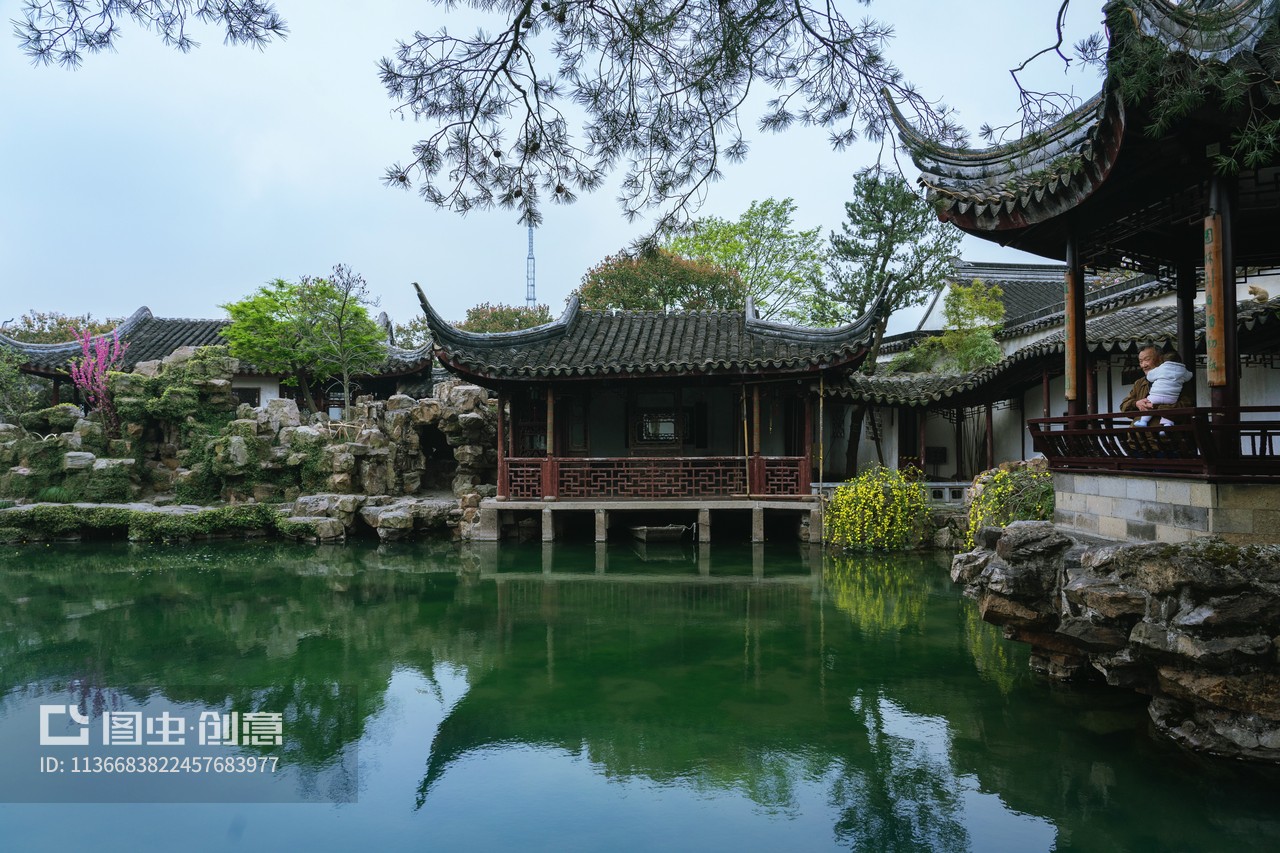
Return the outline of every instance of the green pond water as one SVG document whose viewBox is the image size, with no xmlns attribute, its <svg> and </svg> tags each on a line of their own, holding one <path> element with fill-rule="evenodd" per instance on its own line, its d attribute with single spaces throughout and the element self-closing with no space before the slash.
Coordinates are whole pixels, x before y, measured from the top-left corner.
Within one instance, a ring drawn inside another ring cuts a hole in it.
<svg viewBox="0 0 1280 853">
<path fill-rule="evenodd" d="M 1025 649 L 1003 640 L 948 580 L 944 557 L 834 557 L 794 546 L 686 548 L 609 544 L 302 548 L 273 543 L 145 547 L 120 544 L 0 549 L 0 848 L 6 850 L 605 850 L 1130 851 L 1280 849 L 1280 775 L 1271 769 L 1203 760 L 1179 752 L 1150 734 L 1142 698 L 1105 689 L 1067 690 L 1040 682 L 1027 673 Z"/>
</svg>

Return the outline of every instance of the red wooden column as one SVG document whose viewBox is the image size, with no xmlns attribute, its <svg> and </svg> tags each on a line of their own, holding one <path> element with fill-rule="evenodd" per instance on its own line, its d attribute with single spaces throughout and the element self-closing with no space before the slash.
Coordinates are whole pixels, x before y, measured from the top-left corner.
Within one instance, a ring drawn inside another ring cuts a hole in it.
<svg viewBox="0 0 1280 853">
<path fill-rule="evenodd" d="M 1051 415 L 1050 378 L 1047 370 L 1042 372 L 1042 417 L 1049 418 Z"/>
<path fill-rule="evenodd" d="M 1095 413 L 1099 412 L 1098 403 L 1097 370 L 1098 361 L 1091 357 L 1086 359 L 1087 366 L 1086 371 L 1087 407 L 1088 413 Z"/>
<path fill-rule="evenodd" d="M 499 390 L 497 397 L 497 451 L 498 455 L 497 488 L 496 496 L 500 500 L 504 500 L 509 496 L 508 475 L 508 453 L 507 436 L 508 428 L 505 410 L 506 406 L 506 394 Z"/>
<path fill-rule="evenodd" d="M 802 469 L 805 480 L 800 483 L 800 491 L 802 495 L 808 493 L 808 481 L 811 482 L 813 477 L 812 452 L 813 442 L 813 417 L 812 402 L 810 396 L 806 393 L 803 398 L 803 445 L 802 452 L 803 458 Z"/>
<path fill-rule="evenodd" d="M 542 494 L 544 500 L 555 500 L 558 496 L 558 459 L 556 455 L 554 404 L 554 386 L 548 385 L 546 393 L 546 437 L 545 441 L 546 451 L 542 469 Z"/>
<path fill-rule="evenodd" d="M 750 445 L 746 450 L 748 456 L 747 475 L 748 479 L 747 486 L 748 496 L 763 494 L 763 481 L 760 456 L 760 387 L 757 385 L 752 387 L 751 410 L 751 424 Z"/>
<path fill-rule="evenodd" d="M 1077 235 L 1073 232 L 1068 235 L 1066 250 L 1066 269 L 1064 299 L 1065 311 L 1064 326 L 1066 358 L 1065 395 L 1070 415 L 1084 414 L 1087 406 L 1086 391 L 1086 373 L 1087 345 L 1085 331 L 1085 309 L 1083 268 L 1080 261 Z"/>
<path fill-rule="evenodd" d="M 1238 346 L 1236 338 L 1237 310 L 1232 227 L 1233 202 L 1229 188 L 1221 176 L 1213 176 L 1210 185 L 1209 213 L 1205 221 L 1205 292 L 1207 377 L 1213 406 L 1236 407 L 1240 406 Z"/>
</svg>

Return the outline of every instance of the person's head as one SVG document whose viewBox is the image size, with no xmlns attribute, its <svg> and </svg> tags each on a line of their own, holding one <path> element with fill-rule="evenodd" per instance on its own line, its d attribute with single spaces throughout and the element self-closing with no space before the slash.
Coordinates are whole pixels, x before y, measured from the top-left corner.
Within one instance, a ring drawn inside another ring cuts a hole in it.
<svg viewBox="0 0 1280 853">
<path fill-rule="evenodd" d="M 1144 372 L 1148 372 L 1163 362 L 1163 356 L 1161 350 L 1153 346 L 1148 346 L 1140 350 L 1138 356 L 1138 362 L 1139 366 Z"/>
</svg>

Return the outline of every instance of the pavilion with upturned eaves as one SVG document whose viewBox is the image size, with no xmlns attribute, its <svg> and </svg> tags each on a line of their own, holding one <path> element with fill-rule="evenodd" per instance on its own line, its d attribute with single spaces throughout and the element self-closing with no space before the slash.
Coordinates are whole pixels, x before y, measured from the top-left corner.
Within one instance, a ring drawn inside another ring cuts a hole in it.
<svg viewBox="0 0 1280 853">
<path fill-rule="evenodd" d="M 1113 0 L 1104 6 L 1110 42 L 1106 77 L 1100 94 L 1033 138 L 984 150 L 947 148 L 923 137 L 899 118 L 900 134 L 942 219 L 975 236 L 1066 263 L 1063 355 L 1068 416 L 1030 420 L 1033 441 L 1060 477 L 1059 507 L 1076 481 L 1096 489 L 1096 476 L 1190 480 L 1204 497 L 1209 526 L 1197 532 L 1228 532 L 1260 542 L 1280 528 L 1280 513 L 1216 504 L 1219 495 L 1240 495 L 1242 480 L 1267 490 L 1280 480 L 1280 424 L 1276 408 L 1241 399 L 1238 291 L 1252 269 L 1280 267 L 1280 147 L 1260 146 L 1248 158 L 1235 151 L 1246 129 L 1280 118 L 1280 5 L 1274 0 L 1174 4 L 1166 0 Z M 1177 295 L 1177 349 L 1188 360 L 1197 350 L 1195 306 L 1203 290 L 1205 370 L 1209 399 L 1175 417 L 1176 425 L 1150 442 L 1127 441 L 1129 417 L 1098 412 L 1088 389 L 1099 360 L 1087 345 L 1084 270 L 1131 268 L 1174 283 Z M 1126 64 L 1141 55 L 1153 79 L 1187 78 L 1249 81 L 1241 99 L 1223 99 L 1210 87 L 1194 109 L 1173 120 L 1163 113 L 1158 91 L 1126 98 Z M 1224 170 L 1224 158 L 1237 155 L 1236 171 Z"/>
<path fill-rule="evenodd" d="M 593 523 L 596 541 L 604 540 L 617 517 L 661 519 L 676 524 L 696 524 L 700 541 L 709 541 L 713 513 L 749 518 L 752 541 L 763 541 L 767 526 L 794 525 L 802 537 L 817 542 L 821 527 L 820 503 L 810 494 L 814 468 L 821 451 L 821 388 L 859 366 L 869 351 L 883 299 L 859 321 L 837 328 L 808 328 L 760 320 L 750 304 L 740 312 L 643 312 L 586 310 L 573 298 L 559 320 L 528 330 L 491 334 L 464 332 L 444 322 L 418 289 L 440 363 L 455 374 L 496 393 L 498 417 L 497 496 L 482 503 L 478 538 L 496 539 L 520 519 L 538 515 L 544 540 L 552 540 L 563 525 Z"/>
</svg>

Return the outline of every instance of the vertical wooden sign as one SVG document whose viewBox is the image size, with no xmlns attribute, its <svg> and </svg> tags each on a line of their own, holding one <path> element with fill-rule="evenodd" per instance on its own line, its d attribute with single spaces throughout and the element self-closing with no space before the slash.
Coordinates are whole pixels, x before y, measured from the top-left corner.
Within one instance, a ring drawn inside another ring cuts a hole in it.
<svg viewBox="0 0 1280 853">
<path fill-rule="evenodd" d="M 1204 229 L 1205 241 L 1204 269 L 1205 273 L 1205 337 L 1207 376 L 1208 386 L 1221 387 L 1227 385 L 1227 371 L 1224 330 L 1224 312 L 1227 298 L 1224 289 L 1225 276 L 1223 266 L 1222 217 L 1217 212 L 1206 216 Z"/>
<path fill-rule="evenodd" d="M 1077 303 L 1074 297 L 1075 289 L 1079 286 L 1075 279 L 1073 268 L 1069 263 L 1064 278 L 1064 324 L 1065 346 L 1065 400 L 1072 401 L 1078 399 L 1079 390 L 1076 383 L 1078 359 L 1082 356 L 1078 350 L 1076 336 L 1073 332 L 1077 321 L 1075 308 Z"/>
</svg>

